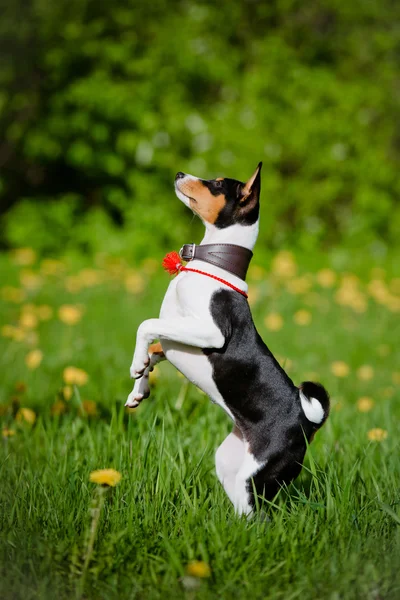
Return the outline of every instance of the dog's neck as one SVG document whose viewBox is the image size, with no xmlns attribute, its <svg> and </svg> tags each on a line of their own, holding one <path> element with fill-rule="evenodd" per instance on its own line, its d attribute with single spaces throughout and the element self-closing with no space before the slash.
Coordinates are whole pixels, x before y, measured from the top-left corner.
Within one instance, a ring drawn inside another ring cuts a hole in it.
<svg viewBox="0 0 400 600">
<path fill-rule="evenodd" d="M 205 223 L 206 231 L 200 245 L 209 244 L 221 244 L 225 243 L 229 244 L 233 244 L 244 247 L 252 251 L 257 239 L 259 227 L 259 223 L 258 221 L 252 225 L 246 226 L 240 224 L 236 224 L 226 228 L 220 229 L 209 223 Z"/>
</svg>

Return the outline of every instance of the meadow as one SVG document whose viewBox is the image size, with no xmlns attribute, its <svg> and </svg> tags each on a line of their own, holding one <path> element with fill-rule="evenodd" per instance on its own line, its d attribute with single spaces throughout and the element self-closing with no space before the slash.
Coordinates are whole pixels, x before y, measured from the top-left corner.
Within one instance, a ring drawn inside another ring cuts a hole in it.
<svg viewBox="0 0 400 600">
<path fill-rule="evenodd" d="M 41 258 L 31 247 L 0 254 L 1 450 L 1 559 L 0 596 L 6 599 L 127 598 L 306 599 L 391 600 L 400 597 L 400 503 L 399 416 L 400 353 L 399 342 L 400 280 L 394 255 L 374 265 L 367 256 L 342 251 L 304 255 L 286 250 L 255 258 L 249 273 L 249 299 L 260 334 L 297 384 L 306 379 L 321 381 L 332 395 L 331 415 L 308 450 L 302 475 L 268 505 L 262 502 L 252 519 L 237 518 L 214 473 L 214 451 L 232 427 L 224 413 L 166 363 L 152 373 L 152 396 L 133 412 L 123 407 L 132 385 L 128 375 L 138 325 L 143 319 L 156 316 L 169 278 L 160 268 L 162 256 L 145 260 L 139 265 L 98 253 L 92 261 L 72 253 L 60 259 Z M 118 484 L 105 488 L 89 480 L 92 471 L 113 468 L 122 476 Z"/>
</svg>

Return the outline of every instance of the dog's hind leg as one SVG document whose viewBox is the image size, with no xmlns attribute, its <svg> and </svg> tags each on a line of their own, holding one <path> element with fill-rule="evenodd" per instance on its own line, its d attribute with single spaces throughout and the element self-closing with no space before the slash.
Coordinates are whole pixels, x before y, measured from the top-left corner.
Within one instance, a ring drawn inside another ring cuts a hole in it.
<svg viewBox="0 0 400 600">
<path fill-rule="evenodd" d="M 236 490 L 236 479 L 245 457 L 245 444 L 240 430 L 235 426 L 234 430 L 226 438 L 218 448 L 215 455 L 216 469 L 217 476 L 224 488 L 231 502 L 235 504 Z"/>
<path fill-rule="evenodd" d="M 141 378 L 136 380 L 133 390 L 129 395 L 125 405 L 130 408 L 136 408 L 142 400 L 148 398 L 150 394 L 149 379 L 149 374 L 159 362 L 165 361 L 165 356 L 160 343 L 159 342 L 150 345 L 148 350 L 150 361 Z"/>
</svg>

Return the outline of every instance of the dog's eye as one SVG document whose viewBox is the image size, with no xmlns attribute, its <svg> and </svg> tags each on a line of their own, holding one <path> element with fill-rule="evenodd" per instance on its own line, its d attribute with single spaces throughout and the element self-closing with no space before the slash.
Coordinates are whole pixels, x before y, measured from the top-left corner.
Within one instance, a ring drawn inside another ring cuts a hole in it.
<svg viewBox="0 0 400 600">
<path fill-rule="evenodd" d="M 222 187 L 223 183 L 223 181 L 221 180 L 217 180 L 214 182 L 214 186 L 218 189 L 220 189 Z"/>
</svg>

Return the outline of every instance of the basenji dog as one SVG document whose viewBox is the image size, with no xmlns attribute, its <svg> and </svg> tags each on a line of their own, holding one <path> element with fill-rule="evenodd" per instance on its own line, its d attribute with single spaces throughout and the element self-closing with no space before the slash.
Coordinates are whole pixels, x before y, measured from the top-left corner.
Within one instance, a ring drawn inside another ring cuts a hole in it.
<svg viewBox="0 0 400 600">
<path fill-rule="evenodd" d="M 327 418 L 329 411 L 329 396 L 321 384 L 306 381 L 297 387 L 277 361 L 256 330 L 247 299 L 245 277 L 259 230 L 261 163 L 246 183 L 228 178 L 206 180 L 180 172 L 175 176 L 175 191 L 178 198 L 200 218 L 205 226 L 205 235 L 200 245 L 184 245 L 180 253 L 190 266 L 177 265 L 178 275 L 170 283 L 163 301 L 159 317 L 144 321 L 138 328 L 135 350 L 130 372 L 136 381 L 125 405 L 135 407 L 149 395 L 148 375 L 159 361 L 166 359 L 224 410 L 234 422 L 233 430 L 217 449 L 215 457 L 217 475 L 238 514 L 251 514 L 259 496 L 271 501 L 282 485 L 290 483 L 300 473 L 307 446 Z"/>
</svg>

